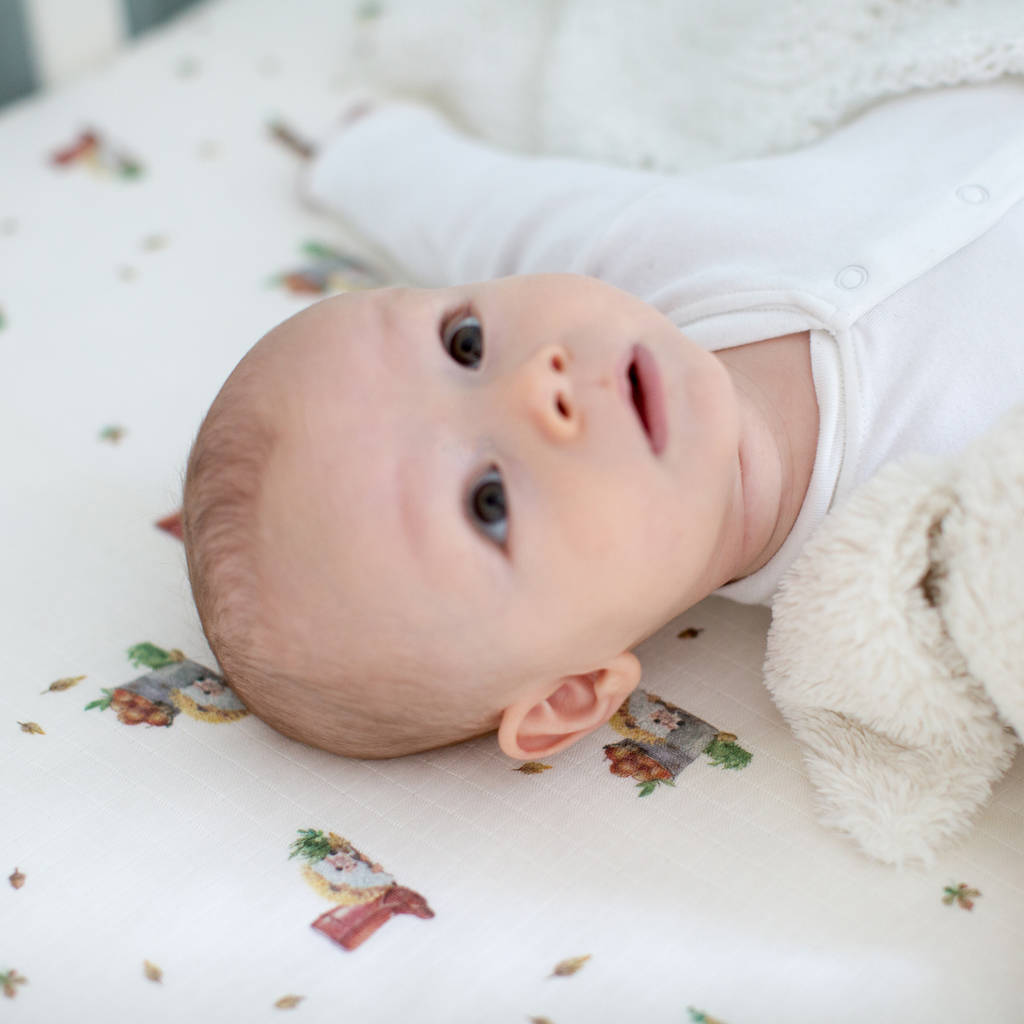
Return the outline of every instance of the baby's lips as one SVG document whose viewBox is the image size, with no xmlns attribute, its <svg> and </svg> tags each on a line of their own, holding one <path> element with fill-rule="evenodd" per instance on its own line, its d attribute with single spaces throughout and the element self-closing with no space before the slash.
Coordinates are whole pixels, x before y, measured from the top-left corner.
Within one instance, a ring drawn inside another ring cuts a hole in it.
<svg viewBox="0 0 1024 1024">
<path fill-rule="evenodd" d="M 659 455 L 667 445 L 668 427 L 664 393 L 656 361 L 649 349 L 639 343 L 633 345 L 618 361 L 616 373 L 618 388 L 625 401 L 633 411 L 654 454 Z M 630 373 L 631 369 L 636 376 L 638 391 L 635 395 Z"/>
<path fill-rule="evenodd" d="M 668 427 L 665 397 L 657 362 L 650 350 L 639 344 L 634 347 L 634 359 L 643 397 L 645 427 L 654 453 L 658 455 L 664 450 L 668 439 Z"/>
</svg>

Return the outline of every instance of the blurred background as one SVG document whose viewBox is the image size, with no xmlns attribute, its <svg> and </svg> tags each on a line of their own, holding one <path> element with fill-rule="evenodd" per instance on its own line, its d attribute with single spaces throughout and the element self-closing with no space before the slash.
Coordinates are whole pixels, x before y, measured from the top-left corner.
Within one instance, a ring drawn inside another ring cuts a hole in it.
<svg viewBox="0 0 1024 1024">
<path fill-rule="evenodd" d="M 201 0 L 0 0 L 0 107 L 41 88 L 63 84 L 85 71 L 103 64 L 128 40 L 141 34 Z"/>
</svg>

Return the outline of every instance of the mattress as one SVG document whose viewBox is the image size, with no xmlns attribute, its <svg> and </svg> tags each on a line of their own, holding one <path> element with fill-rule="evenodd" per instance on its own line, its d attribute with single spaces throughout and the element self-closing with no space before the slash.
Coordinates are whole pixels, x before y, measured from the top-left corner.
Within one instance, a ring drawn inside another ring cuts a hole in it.
<svg viewBox="0 0 1024 1024">
<path fill-rule="evenodd" d="M 799 750 L 761 682 L 768 610 L 710 597 L 641 645 L 642 688 L 607 726 L 545 762 L 510 762 L 491 737 L 394 761 L 343 760 L 284 738 L 247 713 L 220 678 L 190 600 L 181 545 L 165 518 L 178 508 L 186 453 L 208 403 L 240 355 L 272 325 L 328 293 L 403 279 L 340 224 L 304 208 L 296 194 L 297 147 L 329 126 L 345 89 L 353 26 L 388 14 L 385 4 L 213 0 L 144 38 L 86 77 L 0 112 L 0 307 L 2 490 L 0 765 L 4 799 L 0 844 L 0 1001 L 11 1020 L 42 1022 L 269 1020 L 388 1022 L 798 1022 L 1024 1020 L 1024 765 L 1017 759 L 967 840 L 929 868 L 897 870 L 868 861 L 850 842 L 819 827 Z"/>
</svg>

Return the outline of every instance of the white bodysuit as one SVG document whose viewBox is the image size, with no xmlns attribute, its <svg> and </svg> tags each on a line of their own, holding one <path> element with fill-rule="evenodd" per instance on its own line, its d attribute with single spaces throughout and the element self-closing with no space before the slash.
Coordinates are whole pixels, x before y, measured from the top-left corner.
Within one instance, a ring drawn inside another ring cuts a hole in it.
<svg viewBox="0 0 1024 1024">
<path fill-rule="evenodd" d="M 397 104 L 359 120 L 320 151 L 307 177 L 309 195 L 390 254 L 425 286 L 444 286 L 521 273 L 572 272 L 595 276 L 646 300 L 708 351 L 807 330 L 821 426 L 812 476 L 802 510 L 782 547 L 764 568 L 717 591 L 743 603 L 769 603 L 783 573 L 823 516 L 885 462 L 912 452 L 951 454 L 1024 397 L 1024 84 L 1009 80 L 916 93 L 882 103 L 823 140 L 791 153 L 668 176 L 577 161 L 508 153 L 466 138 L 428 109 Z"/>
</svg>

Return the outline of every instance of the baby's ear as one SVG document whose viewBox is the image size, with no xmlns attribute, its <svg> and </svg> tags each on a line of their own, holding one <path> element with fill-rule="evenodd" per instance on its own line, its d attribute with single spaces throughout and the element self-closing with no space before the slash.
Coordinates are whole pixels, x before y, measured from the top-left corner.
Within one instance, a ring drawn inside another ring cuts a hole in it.
<svg viewBox="0 0 1024 1024">
<path fill-rule="evenodd" d="M 550 755 L 565 748 L 607 722 L 640 681 L 641 664 L 632 652 L 627 651 L 614 657 L 601 668 L 577 675 L 567 675 L 538 687 L 503 711 L 498 733 L 499 744 L 504 753 L 516 759 L 527 760 Z"/>
</svg>

